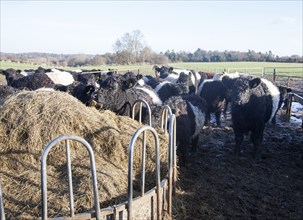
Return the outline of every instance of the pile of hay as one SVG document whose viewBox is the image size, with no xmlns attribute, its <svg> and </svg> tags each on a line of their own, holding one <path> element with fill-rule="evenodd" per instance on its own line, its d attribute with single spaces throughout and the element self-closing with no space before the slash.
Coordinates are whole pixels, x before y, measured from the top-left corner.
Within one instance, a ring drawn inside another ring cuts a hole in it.
<svg viewBox="0 0 303 220">
<path fill-rule="evenodd" d="M 89 142 L 93 148 L 95 156 L 100 200 L 102 208 L 128 200 L 127 198 L 128 147 L 131 137 L 140 125 L 128 117 L 120 117 L 109 111 L 99 112 L 95 108 L 87 107 L 73 97 L 64 92 L 26 91 L 11 97 L 6 101 L 0 111 L 0 179 L 4 196 L 4 207 L 7 218 L 37 218 L 41 216 L 41 205 L 40 160 L 43 150 L 49 141 L 61 135 L 70 134 L 80 136 Z M 48 217 L 68 216 L 69 210 L 66 163 L 64 142 L 50 151 L 47 162 L 48 200 Z M 75 142 L 71 142 L 71 151 L 74 195 L 76 214 L 91 210 L 93 206 L 93 199 L 91 179 L 91 173 L 89 167 L 89 157 L 85 147 Z M 149 189 L 156 184 L 153 172 L 155 170 L 154 157 L 155 152 L 152 135 L 147 134 L 147 175 L 146 179 Z M 160 133 L 161 179 L 166 174 L 167 160 L 167 137 Z M 142 141 L 138 141 L 135 149 L 134 166 L 135 185 L 139 185 L 140 173 L 139 169 L 140 165 L 141 153 L 139 145 Z"/>
</svg>

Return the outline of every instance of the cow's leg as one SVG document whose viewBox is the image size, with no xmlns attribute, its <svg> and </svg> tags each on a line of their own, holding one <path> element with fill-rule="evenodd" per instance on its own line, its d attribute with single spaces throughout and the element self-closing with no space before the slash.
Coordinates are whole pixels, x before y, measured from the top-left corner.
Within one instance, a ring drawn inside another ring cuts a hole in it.
<svg viewBox="0 0 303 220">
<path fill-rule="evenodd" d="M 209 125 L 210 119 L 210 111 L 208 110 L 206 110 L 205 115 L 205 121 L 204 125 L 207 126 Z"/>
<path fill-rule="evenodd" d="M 181 140 L 177 146 L 178 146 L 177 149 L 179 149 L 179 156 L 180 166 L 185 166 L 187 164 L 188 160 L 188 150 L 190 142 L 190 139 L 189 138 L 185 138 Z"/>
<path fill-rule="evenodd" d="M 223 113 L 225 120 L 227 117 L 227 113 L 229 102 L 229 100 L 226 100 Z"/>
<path fill-rule="evenodd" d="M 235 157 L 236 155 L 237 157 L 240 156 L 240 150 L 244 137 L 243 133 L 241 131 L 235 130 L 234 129 L 235 138 L 235 142 L 236 142 L 234 150 Z"/>
<path fill-rule="evenodd" d="M 194 154 L 197 150 L 198 142 L 199 139 L 199 135 L 196 135 L 196 136 L 192 138 L 191 142 L 191 146 L 192 146 L 191 150 Z"/>
<path fill-rule="evenodd" d="M 221 125 L 221 111 L 219 111 L 215 113 L 216 121 L 217 126 L 220 127 Z"/>
<path fill-rule="evenodd" d="M 254 147 L 254 156 L 256 160 L 260 160 L 261 156 L 261 151 L 260 147 L 262 143 L 263 139 L 263 133 L 264 127 L 262 130 L 260 127 L 260 130 L 254 131 L 251 132 L 251 139 L 253 143 Z"/>
</svg>

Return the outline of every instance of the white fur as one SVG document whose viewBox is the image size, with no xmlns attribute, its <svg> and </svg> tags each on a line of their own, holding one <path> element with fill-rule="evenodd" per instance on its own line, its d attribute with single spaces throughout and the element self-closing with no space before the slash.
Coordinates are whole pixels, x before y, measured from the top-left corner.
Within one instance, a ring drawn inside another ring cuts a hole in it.
<svg viewBox="0 0 303 220">
<path fill-rule="evenodd" d="M 247 76 L 250 74 L 246 73 L 237 73 L 239 72 L 232 73 L 228 73 L 225 72 L 221 73 L 216 73 L 213 77 L 212 79 L 216 81 L 221 81 L 224 76 L 227 76 L 232 79 L 239 78 L 241 76 Z"/>
<path fill-rule="evenodd" d="M 206 82 L 211 82 L 215 80 L 212 79 L 204 79 L 206 80 L 202 80 L 204 81 L 199 85 L 197 94 L 200 96 L 201 92 L 203 87 Z"/>
<path fill-rule="evenodd" d="M 145 83 L 144 79 L 139 79 L 138 82 L 139 85 L 141 86 L 145 85 Z"/>
<path fill-rule="evenodd" d="M 269 122 L 273 118 L 275 114 L 278 109 L 278 105 L 280 100 L 280 92 L 279 90 L 273 83 L 266 79 L 263 78 L 261 79 L 263 83 L 265 83 L 268 88 L 269 91 L 272 98 L 273 104 L 272 108 L 272 112 Z"/>
<path fill-rule="evenodd" d="M 197 107 L 193 105 L 189 102 L 189 104 L 195 116 L 195 121 L 196 125 L 195 132 L 193 136 L 194 137 L 195 137 L 202 131 L 205 121 L 205 114 L 204 112 L 200 112 L 202 111 Z"/>
<path fill-rule="evenodd" d="M 24 76 L 27 76 L 35 74 L 33 73 L 35 72 L 31 72 L 21 71 L 20 74 Z"/>
<path fill-rule="evenodd" d="M 163 79 L 166 81 L 168 81 L 172 83 L 176 83 L 179 77 L 179 75 L 174 74 L 170 74 L 165 78 Z"/>
<path fill-rule="evenodd" d="M 62 71 L 60 71 L 56 69 L 52 69 L 52 72 L 49 72 L 45 73 L 55 84 L 59 84 L 67 86 L 68 85 L 72 84 L 74 81 L 73 75 L 68 72 Z"/>
<path fill-rule="evenodd" d="M 194 85 L 198 84 L 199 80 L 200 82 L 201 76 L 201 75 L 196 73 L 193 73 L 192 72 L 191 79 Z M 194 75 L 194 74 L 196 75 L 196 79 Z"/>
<path fill-rule="evenodd" d="M 160 83 L 156 86 L 155 90 L 158 94 L 159 90 L 163 87 L 162 86 L 168 83 L 172 83 L 168 81 L 164 81 Z"/>
<path fill-rule="evenodd" d="M 191 80 L 194 85 L 195 85 L 197 81 L 197 84 L 201 78 L 202 77 L 198 74 L 194 74 L 196 75 L 196 79 L 193 72 L 189 70 L 175 69 L 174 68 L 172 72 L 177 73 L 178 78 L 179 76 L 182 72 L 186 74 L 187 75 L 191 74 Z M 175 83 L 174 81 L 173 83 Z"/>
<path fill-rule="evenodd" d="M 177 73 L 179 76 L 181 72 L 183 72 L 188 75 L 189 75 L 191 71 L 182 69 L 173 69 L 173 71 L 171 72 Z"/>
<path fill-rule="evenodd" d="M 139 87 L 134 87 L 135 89 L 139 89 L 147 93 L 152 98 L 153 102 L 153 104 L 158 105 L 160 105 L 158 106 L 162 105 L 162 102 L 157 93 L 153 90 L 151 90 L 145 87 L 141 87 L 137 86 Z"/>
<path fill-rule="evenodd" d="M 217 81 L 222 80 L 222 78 L 224 74 L 225 73 L 217 73 L 213 76 L 212 80 Z"/>
<path fill-rule="evenodd" d="M 95 82 L 94 83 L 94 84 L 97 89 L 101 87 L 100 86 L 99 83 Z"/>
<path fill-rule="evenodd" d="M 52 88 L 48 88 L 42 87 L 35 90 L 36 91 L 44 91 L 49 92 L 56 91 Z"/>
</svg>

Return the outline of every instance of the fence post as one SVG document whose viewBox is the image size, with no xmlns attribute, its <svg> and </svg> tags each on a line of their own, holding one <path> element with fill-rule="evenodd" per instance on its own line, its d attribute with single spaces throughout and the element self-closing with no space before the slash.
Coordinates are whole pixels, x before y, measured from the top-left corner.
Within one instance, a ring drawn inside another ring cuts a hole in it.
<svg viewBox="0 0 303 220">
<path fill-rule="evenodd" d="M 288 77 L 287 80 L 287 87 L 290 87 L 290 77 Z"/>
<path fill-rule="evenodd" d="M 287 108 L 286 113 L 287 121 L 289 122 L 290 121 L 291 113 L 291 109 L 292 103 L 293 95 L 291 92 L 288 96 Z"/>
<path fill-rule="evenodd" d="M 273 72 L 273 81 L 276 82 L 276 69 L 274 69 Z"/>
</svg>

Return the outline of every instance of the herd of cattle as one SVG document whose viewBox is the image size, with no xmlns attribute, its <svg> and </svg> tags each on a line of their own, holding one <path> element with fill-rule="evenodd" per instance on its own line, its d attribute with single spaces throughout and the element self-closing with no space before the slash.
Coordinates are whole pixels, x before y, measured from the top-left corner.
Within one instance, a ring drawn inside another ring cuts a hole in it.
<svg viewBox="0 0 303 220">
<path fill-rule="evenodd" d="M 285 100 L 290 89 L 283 87 L 278 87 L 268 80 L 241 73 L 220 73 L 214 74 L 176 69 L 164 66 L 160 67 L 154 66 L 155 76 L 130 73 L 121 74 L 111 71 L 97 71 L 93 73 L 74 71 L 69 72 L 55 69 L 45 69 L 40 67 L 36 70 L 27 71 L 13 70 L 15 69 L 0 70 L 0 74 L 5 80 L 0 81 L 0 109 L 6 98 L 22 90 L 59 90 L 68 93 L 87 105 L 102 109 L 110 110 L 119 115 L 131 116 L 131 108 L 138 99 L 144 100 L 149 104 L 152 111 L 152 121 L 154 126 L 158 122 L 160 109 L 165 105 L 169 105 L 176 116 L 177 125 L 176 138 L 181 163 L 187 163 L 190 151 L 196 151 L 199 135 L 205 125 L 210 125 L 211 113 L 215 115 L 217 126 L 221 126 L 221 113 L 226 114 L 227 106 L 231 108 L 232 125 L 235 137 L 235 154 L 239 156 L 244 134 L 250 132 L 255 152 L 255 156 L 258 160 L 261 155 L 261 146 L 265 124 L 270 121 L 275 122 L 276 113 Z"/>
</svg>

